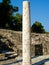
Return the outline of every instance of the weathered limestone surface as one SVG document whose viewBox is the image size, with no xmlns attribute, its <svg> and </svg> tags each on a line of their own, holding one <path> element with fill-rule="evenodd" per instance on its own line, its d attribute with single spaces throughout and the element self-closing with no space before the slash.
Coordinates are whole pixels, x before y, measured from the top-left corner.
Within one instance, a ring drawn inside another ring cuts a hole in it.
<svg viewBox="0 0 49 65">
<path fill-rule="evenodd" d="M 31 57 L 30 52 L 31 40 L 30 27 L 30 6 L 29 8 L 30 4 L 28 1 L 23 1 L 23 30 L 22 41 L 23 53 L 23 61 L 22 65 L 31 65 Z"/>
<path fill-rule="evenodd" d="M 49 65 L 49 61 L 45 62 L 45 64 L 43 65 Z"/>
<path fill-rule="evenodd" d="M 49 60 L 49 55 L 41 55 L 43 56 L 38 56 L 31 59 L 31 64 L 34 65 L 49 65 L 49 61 L 48 58 Z M 22 65 L 22 57 L 18 57 L 15 59 L 11 59 L 4 61 L 0 62 L 0 65 Z M 18 61 L 18 62 L 17 63 L 17 61 Z"/>
<path fill-rule="evenodd" d="M 10 30 L 6 30 L 2 29 L 4 30 L 0 29 L 0 53 L 1 51 L 10 50 L 16 52 L 17 52 L 17 48 L 19 50 L 18 48 L 20 45 L 21 39 L 21 33 L 20 31 L 20 35 L 19 37 L 19 32 L 15 32 Z M 19 41 L 19 42 L 18 43 L 18 41 Z M 18 47 L 17 46 L 18 44 Z M 21 46 L 21 48 L 22 48 L 22 47 Z"/>
<path fill-rule="evenodd" d="M 14 51 L 18 50 L 19 57 L 20 56 L 22 56 L 22 34 L 19 30 L 19 32 L 10 30 L 0 29 L 0 43 L 1 41 L 3 46 L 3 44 L 9 45 L 8 46 L 8 47 L 13 49 Z M 45 55 L 49 54 L 49 34 L 41 34 L 31 33 L 31 56 L 35 56 L 35 45 L 42 45 L 43 49 L 42 47 L 43 55 Z M 1 47 L 1 43 L 0 44 L 0 49 Z M 10 45 L 9 43 L 10 40 Z M 39 52 L 40 52 L 40 51 L 39 50 Z"/>
</svg>

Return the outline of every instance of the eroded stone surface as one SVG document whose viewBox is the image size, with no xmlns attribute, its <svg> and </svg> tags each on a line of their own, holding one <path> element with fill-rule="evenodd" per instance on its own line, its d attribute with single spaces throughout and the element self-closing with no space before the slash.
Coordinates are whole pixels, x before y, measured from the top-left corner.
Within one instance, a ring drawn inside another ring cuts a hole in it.
<svg viewBox="0 0 49 65">
<path fill-rule="evenodd" d="M 1 40 L 3 44 L 4 41 L 7 45 L 8 44 L 7 41 L 8 40 L 13 44 L 15 45 L 10 47 L 12 48 L 16 51 L 17 49 L 18 51 L 19 56 L 22 56 L 22 33 L 20 32 L 10 30 L 0 29 L 0 40 Z M 49 54 L 49 34 L 41 34 L 31 33 L 31 55 L 34 56 L 35 56 L 35 45 L 42 45 L 43 49 L 42 47 L 43 53 L 43 55 L 45 55 Z M 11 44 L 10 43 L 10 45 L 11 45 Z M 1 46 L 1 45 L 0 44 L 0 46 Z M 39 50 L 39 52 L 40 52 L 40 51 Z"/>
<path fill-rule="evenodd" d="M 28 6 L 30 6 L 28 1 L 24 1 L 23 4 L 23 30 L 22 41 L 22 45 L 23 49 L 22 47 L 23 51 L 23 64 L 21 65 L 31 65 L 31 57 L 30 52 L 31 40 L 30 35 L 31 37 L 30 32 L 30 7 Z"/>
</svg>

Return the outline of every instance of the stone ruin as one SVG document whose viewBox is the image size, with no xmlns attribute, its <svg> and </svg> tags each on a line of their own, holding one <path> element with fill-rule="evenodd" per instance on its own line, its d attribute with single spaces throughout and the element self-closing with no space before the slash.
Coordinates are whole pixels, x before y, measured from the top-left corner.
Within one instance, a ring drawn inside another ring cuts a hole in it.
<svg viewBox="0 0 49 65">
<path fill-rule="evenodd" d="M 31 56 L 45 55 L 48 55 L 49 53 L 49 34 L 41 34 L 37 33 L 39 34 L 33 33 L 31 33 Z M 16 49 L 19 56 L 22 56 L 22 32 L 20 32 L 9 30 L 0 29 L 0 36 L 3 38 L 0 38 L 0 42 L 1 40 L 3 45 L 4 41 L 7 45 L 8 44 L 11 49 L 13 48 L 14 52 L 16 52 Z M 7 42 L 7 41 L 11 41 L 9 42 L 12 44 L 11 48 L 10 46 Z"/>
</svg>

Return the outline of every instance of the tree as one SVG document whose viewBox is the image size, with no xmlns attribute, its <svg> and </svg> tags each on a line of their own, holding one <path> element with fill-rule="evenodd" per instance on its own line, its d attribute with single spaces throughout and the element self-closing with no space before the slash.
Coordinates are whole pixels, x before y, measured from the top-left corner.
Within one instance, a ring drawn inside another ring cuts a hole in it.
<svg viewBox="0 0 49 65">
<path fill-rule="evenodd" d="M 14 18 L 13 26 L 13 30 L 20 31 L 22 31 L 22 15 L 18 13 L 17 13 L 15 17 L 14 15 L 15 20 Z"/>
<path fill-rule="evenodd" d="M 7 28 L 11 29 L 11 28 L 13 25 L 13 12 L 14 12 L 18 11 L 18 7 L 14 7 L 11 5 L 10 4 L 10 0 L 3 0 L 1 4 L 0 2 L 0 28 Z M 15 18 L 14 17 L 14 19 L 15 19 Z"/>
<path fill-rule="evenodd" d="M 32 25 L 31 30 L 32 32 L 39 33 L 44 33 L 45 31 L 45 30 L 41 23 L 37 21 Z"/>
<path fill-rule="evenodd" d="M 3 0 L 1 4 L 0 2 L 0 28 L 4 28 L 14 30 L 18 31 L 22 31 L 22 15 L 18 13 L 16 13 L 18 11 L 18 7 L 13 6 L 15 7 L 13 7 L 10 3 L 10 0 Z M 14 13 L 15 11 L 16 16 L 12 14 Z"/>
</svg>

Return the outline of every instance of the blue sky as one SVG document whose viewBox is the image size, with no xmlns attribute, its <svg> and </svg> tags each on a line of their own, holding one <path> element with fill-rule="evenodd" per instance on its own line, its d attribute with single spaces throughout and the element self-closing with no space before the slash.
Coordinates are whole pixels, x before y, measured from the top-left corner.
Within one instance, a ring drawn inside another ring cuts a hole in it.
<svg viewBox="0 0 49 65">
<path fill-rule="evenodd" d="M 31 25 L 36 21 L 37 21 L 41 22 L 44 27 L 46 30 L 47 31 L 49 32 L 49 0 L 27 0 L 30 1 L 30 8 L 31 20 Z M 22 7 L 23 0 L 11 0 L 11 4 L 14 6 L 18 6 L 19 7 L 19 11 L 17 12 L 22 13 L 22 9 L 23 5 Z M 0 0 L 1 3 L 2 0 Z"/>
</svg>

